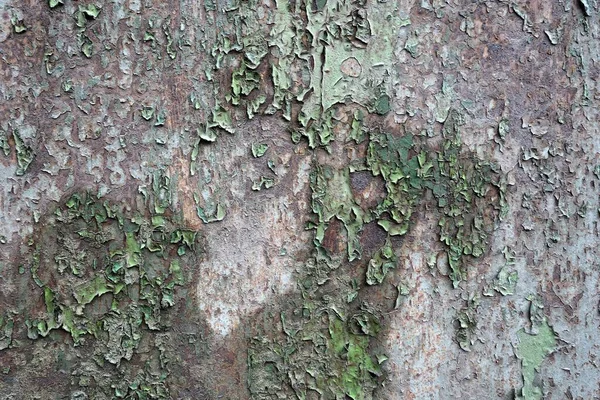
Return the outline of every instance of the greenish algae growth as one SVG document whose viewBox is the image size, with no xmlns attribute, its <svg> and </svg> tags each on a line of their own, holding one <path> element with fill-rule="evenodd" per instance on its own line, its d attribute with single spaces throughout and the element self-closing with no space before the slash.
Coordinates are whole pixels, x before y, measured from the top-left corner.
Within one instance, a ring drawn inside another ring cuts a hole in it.
<svg viewBox="0 0 600 400">
<path fill-rule="evenodd" d="M 13 136 L 15 143 L 15 148 L 17 156 L 17 168 L 15 174 L 18 176 L 24 175 L 35 157 L 35 153 L 31 147 L 25 143 L 19 134 L 18 130 L 14 129 L 13 132 Z"/>
<path fill-rule="evenodd" d="M 78 7 L 77 17 L 78 25 L 81 27 L 85 25 L 85 20 L 88 19 L 94 20 L 100 15 L 101 8 L 93 4 L 89 4 L 81 5 L 81 3 Z"/>
<path fill-rule="evenodd" d="M 275 184 L 275 182 L 273 178 L 272 178 L 261 176 L 259 180 L 253 182 L 252 186 L 252 190 L 257 191 L 259 191 L 264 188 L 264 189 L 268 189 L 272 188 Z"/>
<path fill-rule="evenodd" d="M 338 171 L 329 166 L 322 166 L 318 165 L 310 175 L 310 180 L 312 192 L 312 210 L 317 219 L 309 224 L 309 228 L 315 229 L 315 237 L 314 242 L 317 247 L 322 247 L 326 229 L 334 217 L 343 223 L 347 233 L 347 248 L 348 262 L 361 258 L 362 250 L 359 240 L 359 233 L 363 226 L 365 213 L 356 202 L 352 194 L 349 181 L 349 168 Z"/>
<path fill-rule="evenodd" d="M 59 6 L 60 5 L 64 5 L 64 1 L 62 0 L 48 0 L 49 7 L 51 8 L 55 8 Z"/>
<path fill-rule="evenodd" d="M 494 282 L 493 286 L 494 290 L 495 290 L 504 296 L 509 295 L 513 295 L 518 281 L 518 271 L 508 271 L 506 267 L 503 267 L 499 272 Z"/>
<path fill-rule="evenodd" d="M 334 140 L 333 131 L 335 122 L 333 118 L 334 110 L 333 108 L 324 112 L 306 127 L 300 126 L 292 130 L 292 134 L 291 138 L 294 143 L 299 143 L 302 137 L 306 137 L 310 148 L 313 149 L 319 147 L 326 147 Z"/>
<path fill-rule="evenodd" d="M 365 280 L 368 285 L 379 285 L 383 283 L 388 272 L 396 267 L 398 260 L 390 241 L 391 236 L 402 236 L 410 231 L 412 216 L 425 197 L 425 192 L 430 192 L 439 209 L 433 214 L 437 217 L 440 230 L 440 239 L 446 246 L 447 255 L 451 269 L 450 277 L 456 287 L 466 276 L 467 257 L 480 257 L 487 248 L 487 238 L 501 214 L 504 184 L 492 165 L 460 152 L 461 146 L 458 129 L 462 117 L 457 112 L 451 111 L 443 129 L 444 137 L 440 150 L 431 149 L 419 138 L 410 134 L 398 135 L 377 131 L 366 130 L 367 152 L 365 161 L 338 170 L 328 165 L 316 165 L 311 175 L 312 207 L 315 219 L 307 225 L 315 231 L 314 242 L 318 251 L 333 257 L 323 245 L 327 230 L 334 219 L 340 220 L 346 230 L 347 261 L 360 260 L 362 255 L 360 235 L 365 224 L 375 220 L 388 234 L 387 242 L 372 256 L 366 267 Z M 385 197 L 375 205 L 368 208 L 360 207 L 355 198 L 350 185 L 350 174 L 360 170 L 370 172 L 375 177 L 381 177 L 385 185 Z M 474 339 L 476 324 L 476 305 L 474 301 L 457 315 L 458 322 L 457 341 L 462 349 L 469 351 Z M 498 283 L 499 290 L 508 293 L 516 282 L 515 275 L 501 275 L 502 281 Z M 348 131 L 356 130 L 361 117 L 358 113 Z M 354 299 L 356 294 L 349 295 L 348 299 Z M 328 279 L 322 276 L 321 283 Z"/>
<path fill-rule="evenodd" d="M 174 46 L 174 41 L 171 33 L 170 24 L 170 17 L 169 17 L 164 20 L 164 21 L 162 25 L 163 34 L 164 34 L 166 42 L 166 50 L 167 54 L 171 60 L 175 59 L 177 55 L 177 53 Z"/>
<path fill-rule="evenodd" d="M 523 380 L 523 387 L 516 398 L 526 400 L 538 400 L 543 398 L 542 389 L 534 384 L 535 375 L 539 370 L 545 358 L 555 350 L 557 345 L 556 334 L 545 318 L 539 326 L 536 334 L 527 333 L 524 329 L 519 330 L 517 334 L 519 342 L 515 350 L 516 356 L 521 360 Z"/>
<path fill-rule="evenodd" d="M 414 136 L 409 134 L 400 137 L 386 133 L 371 133 L 367 156 L 367 166 L 374 176 L 381 176 L 385 182 L 387 195 L 373 213 L 379 224 L 391 235 L 403 235 L 408 232 L 411 216 L 422 199 L 425 190 L 430 190 L 437 203 L 440 212 L 438 223 L 440 230 L 440 239 L 447 247 L 448 262 L 451 268 L 450 276 L 455 286 L 467 276 L 463 265 L 465 256 L 480 257 L 487 247 L 487 238 L 501 214 L 504 204 L 505 183 L 493 165 L 462 154 L 459 132 L 462 116 L 455 111 L 451 111 L 443 127 L 444 140 L 440 151 L 436 152 L 423 145 L 414 142 Z"/>
<path fill-rule="evenodd" d="M 78 44 L 81 51 L 86 58 L 91 58 L 94 53 L 94 45 L 90 38 L 86 33 L 89 26 L 89 22 L 97 19 L 102 9 L 94 4 L 79 4 L 77 10 L 73 15 L 76 27 Z"/>
<path fill-rule="evenodd" d="M 43 299 L 46 311 L 45 318 L 27 319 L 28 338 L 47 337 L 52 330 L 61 329 L 69 333 L 75 346 L 91 343 L 99 363 L 106 361 L 117 366 L 132 359 L 144 337 L 152 334 L 154 342 L 160 339 L 155 335 L 171 335 L 171 325 L 166 319 L 168 310 L 181 300 L 175 289 L 192 280 L 189 265 L 200 253 L 197 232 L 178 225 L 175 216 L 168 212 L 171 202 L 169 191 L 170 180 L 161 171 L 156 171 L 151 191 L 141 190 L 151 216 L 127 211 L 121 206 L 104 201 L 88 192 L 76 193 L 66 200 L 45 220 L 34 240 L 35 254 L 31 265 L 32 276 L 43 289 Z M 104 394 L 111 393 L 112 398 L 171 398 L 166 383 L 170 371 L 163 366 L 157 371 L 148 363 L 134 376 L 107 378 L 97 381 Z M 166 362 L 163 354 L 160 366 Z"/>
<path fill-rule="evenodd" d="M 13 318 L 8 313 L 4 313 L 6 314 L 0 315 L 0 351 L 9 348 L 12 342 L 12 335 L 14 326 L 14 322 Z"/>
<path fill-rule="evenodd" d="M 151 120 L 154 116 L 155 111 L 153 106 L 148 106 L 144 105 L 141 110 L 141 117 L 147 121 Z"/>
<path fill-rule="evenodd" d="M 398 260 L 395 254 L 388 236 L 388 238 L 384 246 L 378 250 L 369 262 L 368 267 L 367 265 L 366 280 L 367 284 L 374 285 L 383 283 L 383 281 L 388 271 L 395 268 L 398 262 Z"/>
<path fill-rule="evenodd" d="M 223 220 L 226 214 L 225 208 L 222 204 L 218 203 L 214 207 L 208 208 L 209 207 L 203 208 L 198 205 L 196 206 L 197 210 L 197 214 L 200 219 L 205 223 L 217 222 Z"/>
<path fill-rule="evenodd" d="M 248 67 L 246 62 L 242 62 L 239 68 L 233 71 L 231 81 L 231 91 L 232 89 L 230 100 L 233 105 L 239 105 L 242 96 L 247 96 L 254 90 L 260 88 L 260 75 Z"/>
<path fill-rule="evenodd" d="M 253 143 L 251 146 L 251 150 L 253 157 L 257 158 L 261 157 L 265 154 L 268 149 L 268 145 L 264 143 Z"/>
<path fill-rule="evenodd" d="M 477 312 L 477 308 L 479 304 L 479 299 L 476 297 L 468 300 L 467 305 L 458 311 L 456 319 L 459 325 L 455 337 L 457 342 L 462 350 L 469 352 L 475 341 L 475 331 L 477 327 L 477 322 L 476 318 Z"/>
<path fill-rule="evenodd" d="M 243 52 L 238 68 L 231 73 L 231 93 L 225 98 L 233 105 L 245 104 L 250 119 L 258 110 L 257 102 L 263 103 L 267 99 L 266 93 L 273 92 L 273 102 L 262 111 L 267 115 L 280 111 L 285 119 L 300 124 L 292 128 L 292 139 L 296 142 L 303 136 L 307 137 L 311 148 L 328 145 L 334 138 L 332 117 L 335 105 L 352 103 L 364 105 L 370 112 L 385 115 L 391 110 L 392 85 L 397 79 L 394 67 L 394 52 L 398 29 L 408 23 L 397 16 L 397 7 L 377 2 L 350 2 L 332 1 L 319 3 L 303 2 L 292 5 L 277 0 L 271 30 L 268 37 L 263 36 L 253 2 L 238 4 L 234 16 L 245 23 L 237 35 L 235 46 L 227 37 L 223 36 L 223 42 L 212 51 L 217 56 L 216 69 L 219 69 L 223 57 L 234 49 Z M 273 88 L 252 98 L 244 99 L 254 91 L 265 91 L 265 86 L 255 69 L 265 62 L 268 47 L 275 49 L 268 60 Z M 295 101 L 300 107 L 296 120 L 292 121 L 292 105 Z"/>
<path fill-rule="evenodd" d="M 364 126 L 364 120 L 365 116 L 362 110 L 359 109 L 354 111 L 352 120 L 351 124 L 351 128 L 349 136 L 356 144 L 363 142 L 366 138 L 366 129 Z"/>
<path fill-rule="evenodd" d="M 79 41 L 79 45 L 82 52 L 87 58 L 91 58 L 94 50 L 92 41 L 91 40 L 88 36 L 84 34 L 80 34 L 78 37 Z"/>
<path fill-rule="evenodd" d="M 231 115 L 229 111 L 221 106 L 217 106 L 212 112 L 212 117 L 211 121 L 207 124 L 207 129 L 212 128 L 218 127 L 231 134 L 235 133 L 235 129 L 233 125 L 233 120 Z"/>
<path fill-rule="evenodd" d="M 351 139 L 358 143 L 368 140 L 368 158 L 359 166 L 337 168 L 318 164 L 311 175 L 312 205 L 315 217 L 309 226 L 315 230 L 316 258 L 305 267 L 310 275 L 299 279 L 304 291 L 301 303 L 278 314 L 283 338 L 258 337 L 251 347 L 249 357 L 251 390 L 254 398 L 270 398 L 290 393 L 298 397 L 369 399 L 381 381 L 383 355 L 374 355 L 372 344 L 380 330 L 379 313 L 356 301 L 362 281 L 353 280 L 352 291 L 341 297 L 326 295 L 319 288 L 334 278 L 332 271 L 339 267 L 323 247 L 324 235 L 332 221 L 341 220 L 347 233 L 347 260 L 359 260 L 363 254 L 359 238 L 364 224 L 375 221 L 388 233 L 387 241 L 364 266 L 366 284 L 380 285 L 398 262 L 390 238 L 410 232 L 411 219 L 428 191 L 438 204 L 440 239 L 446 245 L 455 286 L 465 277 L 465 257 L 480 257 L 487 247 L 487 236 L 496 220 L 499 201 L 488 193 L 503 190 L 492 167 L 461 151 L 458 130 L 462 116 L 450 110 L 451 88 L 445 83 L 443 96 L 436 97 L 444 110 L 435 119 L 444 124 L 442 148 L 431 148 L 411 134 L 368 131 L 363 110 L 382 116 L 393 110 L 394 52 L 398 28 L 407 23 L 396 18 L 397 8 L 386 3 L 325 1 L 289 3 L 277 0 L 269 36 L 262 34 L 255 10 L 257 2 L 227 2 L 215 15 L 235 23 L 235 29 L 220 36 L 214 49 L 215 69 L 205 73 L 209 82 L 219 68 L 231 67 L 231 92 L 206 110 L 207 120 L 200 122 L 191 157 L 190 171 L 193 176 L 200 146 L 216 142 L 222 130 L 233 134 L 239 115 L 229 105 L 240 106 L 248 115 L 281 113 L 289 122 L 294 143 L 306 138 L 310 148 L 329 148 L 341 123 L 337 114 L 342 105 L 359 104 L 363 107 L 353 111 Z M 111 274 L 98 275 L 103 263 L 64 240 L 61 272 L 85 281 L 71 287 L 78 312 L 104 300 L 110 300 L 110 309 L 94 332 L 116 348 L 107 354 L 110 364 L 130 359 L 139 345 L 144 328 L 160 332 L 160 309 L 174 306 L 173 288 L 180 284 L 184 263 L 172 257 L 189 255 L 192 232 L 176 229 L 169 233 L 173 183 L 162 171 L 142 193 L 151 204 L 152 216 L 130 215 L 117 218 L 95 212 L 93 220 L 113 226 L 109 231 L 80 227 L 74 240 L 94 242 L 98 247 L 110 246 Z M 368 171 L 385 185 L 384 199 L 369 209 L 360 207 L 351 191 L 350 176 L 354 171 Z M 206 223 L 223 220 L 226 208 L 216 198 L 201 204 L 195 196 L 198 216 Z M 91 336 L 71 307 L 63 311 L 63 324 L 76 341 Z M 114 384 L 114 395 L 119 398 L 136 395 L 152 375 L 146 370 L 126 385 Z M 86 58 L 93 55 L 93 43 L 84 33 L 89 21 L 99 16 L 81 11 L 81 49 Z M 178 56 L 168 17 L 162 24 L 166 51 L 171 61 Z M 139 298 L 130 306 L 121 305 L 117 299 L 128 294 L 132 285 L 140 285 Z M 163 126 L 166 116 L 153 108 L 141 118 Z M 274 185 L 272 178 L 262 177 L 252 185 L 256 191 Z M 143 36 L 147 46 L 159 45 L 158 33 L 147 31 Z M 53 313 L 60 312 L 60 292 L 51 288 Z M 144 396 L 161 397 L 164 380 L 154 380 L 156 392 L 143 392 Z M 198 111 L 206 104 L 199 97 L 191 96 L 192 107 Z M 261 157 L 266 151 L 252 146 L 253 157 Z M 262 79 L 270 75 L 274 88 L 266 88 Z M 206 9 L 216 11 L 216 4 L 206 1 Z M 488 214 L 483 204 L 488 203 L 494 211 Z M 469 328 L 473 322 L 465 318 L 464 327 Z"/>
<path fill-rule="evenodd" d="M 27 27 L 25 26 L 24 21 L 15 15 L 13 15 L 10 20 L 13 27 L 13 31 L 18 34 L 19 34 L 23 33 L 27 31 Z"/>
<path fill-rule="evenodd" d="M 303 282 L 306 290 L 303 304 L 298 302 L 297 307 L 281 313 L 279 319 L 283 335 L 276 335 L 275 339 L 267 336 L 256 337 L 251 341 L 248 356 L 248 385 L 253 399 L 288 398 L 292 396 L 302 399 L 314 396 L 325 399 L 349 398 L 355 400 L 371 399 L 374 391 L 384 376 L 381 365 L 385 360 L 382 355 L 376 356 L 372 355 L 372 339 L 376 337 L 380 330 L 380 317 L 365 304 L 351 312 L 347 303 L 325 302 L 311 288 L 313 284 L 319 286 L 316 280 L 306 277 L 313 283 Z"/>
<path fill-rule="evenodd" d="M 7 132 L 3 130 L 0 129 L 0 148 L 6 157 L 10 155 L 10 146 Z"/>
</svg>

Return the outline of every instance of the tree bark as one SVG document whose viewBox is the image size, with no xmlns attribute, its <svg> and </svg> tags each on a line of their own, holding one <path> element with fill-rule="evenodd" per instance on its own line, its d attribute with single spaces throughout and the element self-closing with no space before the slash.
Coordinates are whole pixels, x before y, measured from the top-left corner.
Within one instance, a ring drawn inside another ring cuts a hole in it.
<svg viewBox="0 0 600 400">
<path fill-rule="evenodd" d="M 45 2 L 0 0 L 1 110 L 0 143 L 0 397 L 8 399 L 166 398 L 181 399 L 449 399 L 454 398 L 599 399 L 598 340 L 598 189 L 600 174 L 598 159 L 600 6 L 596 0 L 508 1 L 375 0 L 263 1 L 49 0 Z"/>
</svg>

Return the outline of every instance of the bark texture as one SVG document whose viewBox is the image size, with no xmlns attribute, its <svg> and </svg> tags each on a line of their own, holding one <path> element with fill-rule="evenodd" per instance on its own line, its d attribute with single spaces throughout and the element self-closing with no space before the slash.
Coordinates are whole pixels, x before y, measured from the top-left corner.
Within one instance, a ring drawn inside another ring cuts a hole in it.
<svg viewBox="0 0 600 400">
<path fill-rule="evenodd" d="M 169 1 L 145 0 L 0 0 L 0 341 L 0 399 L 455 399 L 600 399 L 599 279 L 600 91 L 600 5 L 597 0 L 508 1 L 415 0 L 191 0 Z"/>
</svg>

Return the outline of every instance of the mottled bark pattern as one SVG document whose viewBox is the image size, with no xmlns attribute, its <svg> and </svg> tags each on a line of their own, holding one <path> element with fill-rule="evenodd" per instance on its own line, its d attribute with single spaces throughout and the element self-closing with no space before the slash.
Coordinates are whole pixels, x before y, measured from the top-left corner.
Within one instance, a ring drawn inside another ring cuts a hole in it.
<svg viewBox="0 0 600 400">
<path fill-rule="evenodd" d="M 454 399 L 600 399 L 598 283 L 600 153 L 600 3 L 596 0 L 511 1 L 413 0 L 178 0 L 0 0 L 0 333 L 0 399 Z"/>
</svg>

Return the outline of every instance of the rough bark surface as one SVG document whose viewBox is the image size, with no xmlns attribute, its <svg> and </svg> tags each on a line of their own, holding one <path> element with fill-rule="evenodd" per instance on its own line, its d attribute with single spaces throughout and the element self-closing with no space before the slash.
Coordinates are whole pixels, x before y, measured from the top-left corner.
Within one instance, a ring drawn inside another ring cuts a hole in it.
<svg viewBox="0 0 600 400">
<path fill-rule="evenodd" d="M 510 1 L 412 0 L 203 0 L 158 1 L 154 0 L 0 0 L 0 343 L 0 399 L 452 399 L 600 399 L 598 284 L 600 152 L 600 5 L 597 0 Z"/>
</svg>

